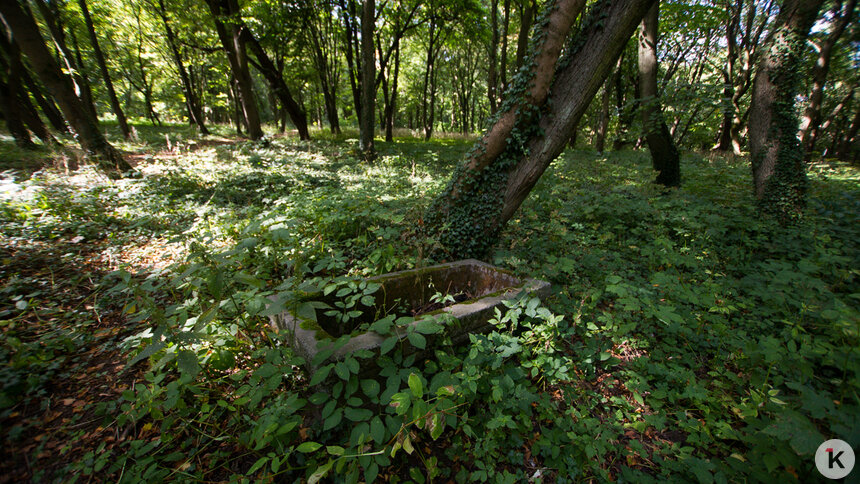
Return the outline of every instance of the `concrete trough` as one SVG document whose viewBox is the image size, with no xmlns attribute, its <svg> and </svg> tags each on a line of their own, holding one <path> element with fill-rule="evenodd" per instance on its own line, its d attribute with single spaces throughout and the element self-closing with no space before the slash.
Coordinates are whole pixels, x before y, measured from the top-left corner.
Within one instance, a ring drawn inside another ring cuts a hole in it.
<svg viewBox="0 0 860 484">
<path fill-rule="evenodd" d="M 379 314 L 390 314 L 398 309 L 425 307 L 435 293 L 460 295 L 469 299 L 417 316 L 412 325 L 425 318 L 435 318 L 444 325 L 442 333 L 458 344 L 468 339 L 468 334 L 486 331 L 495 308 L 505 311 L 502 301 L 515 298 L 524 293 L 530 293 L 538 297 L 544 297 L 550 294 L 550 283 L 534 279 L 519 279 L 510 272 L 473 259 L 459 261 L 381 275 L 366 279 L 365 282 L 378 284 L 380 288 L 374 293 L 374 305 L 368 306 L 356 305 L 363 313 L 348 325 L 339 324 L 335 317 L 323 315 L 327 310 L 316 309 L 316 321 L 298 315 L 289 310 L 269 317 L 272 326 L 279 331 L 286 331 L 292 336 L 288 339 L 296 354 L 304 358 L 311 374 L 317 369 L 312 365 L 315 357 L 335 340 L 345 334 L 351 335 L 347 343 L 319 365 L 344 358 L 347 354 L 363 349 L 376 351 L 390 335 L 380 335 L 373 331 L 358 331 L 354 328 L 363 322 L 372 323 Z M 333 306 L 334 294 L 326 296 L 318 293 L 309 295 L 306 300 L 325 302 Z M 407 351 L 415 351 L 406 338 L 406 327 L 399 331 L 400 344 L 405 344 Z M 426 349 L 430 350 L 433 342 L 436 338 L 431 338 Z M 400 315 L 409 315 L 408 311 Z"/>
</svg>

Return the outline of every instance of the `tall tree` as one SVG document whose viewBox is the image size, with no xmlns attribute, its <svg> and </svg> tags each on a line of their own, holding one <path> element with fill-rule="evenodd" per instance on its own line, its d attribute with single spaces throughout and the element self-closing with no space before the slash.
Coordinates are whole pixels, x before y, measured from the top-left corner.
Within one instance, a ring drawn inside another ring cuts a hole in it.
<svg viewBox="0 0 860 484">
<path fill-rule="evenodd" d="M 190 124 L 196 124 L 201 134 L 206 135 L 211 134 L 206 127 L 202 112 L 202 107 L 199 98 L 196 94 L 188 72 L 185 66 L 179 47 L 179 42 L 168 20 L 168 12 L 165 5 L 164 0 L 157 0 L 156 10 L 162 21 L 165 31 L 167 44 L 176 66 L 182 84 L 186 107 Z"/>
<path fill-rule="evenodd" d="M 333 5 L 327 0 L 306 0 L 305 9 L 305 33 L 312 52 L 312 57 L 319 79 L 323 97 L 326 114 L 331 132 L 338 135 L 341 131 L 337 105 L 337 95 L 340 78 L 339 42 L 337 36 L 337 31 L 333 16 Z"/>
<path fill-rule="evenodd" d="M 86 0 L 78 0 L 89 36 L 91 45 L 102 76 L 103 81 L 107 91 L 112 111 L 116 116 L 121 131 L 125 139 L 130 139 L 132 136 L 126 117 L 121 107 L 118 99 L 104 58 L 87 5 Z"/>
<path fill-rule="evenodd" d="M 496 120 L 454 174 L 447 187 L 434 202 L 427 214 L 427 229 L 435 233 L 452 257 L 482 256 L 495 241 L 502 227 L 514 214 L 548 166 L 564 149 L 574 128 L 611 70 L 624 47 L 654 0 L 602 0 L 593 5 L 581 31 L 567 45 L 565 58 L 558 59 L 574 21 L 584 6 L 584 0 L 557 0 L 548 3 L 537 21 L 541 33 L 533 37 L 528 56 L 533 67 L 514 78 Z"/>
<path fill-rule="evenodd" d="M 248 135 L 252 140 L 257 140 L 263 137 L 258 105 L 254 93 L 247 53 L 247 36 L 242 35 L 242 26 L 230 18 L 231 7 L 230 3 L 236 0 L 205 0 L 212 14 L 218 36 L 226 55 L 234 77 L 239 103 L 248 131 Z M 229 25 L 224 23 L 229 21 Z"/>
<path fill-rule="evenodd" d="M 783 221 L 788 221 L 798 218 L 804 206 L 807 181 L 803 159 L 803 149 L 797 136 L 798 121 L 794 111 L 794 104 L 802 74 L 797 68 L 809 31 L 816 19 L 823 0 L 784 0 L 766 44 L 766 50 L 759 63 L 754 82 L 749 128 L 750 156 L 752 167 L 755 196 L 759 199 L 763 211 L 773 214 Z"/>
<path fill-rule="evenodd" d="M 804 112 L 799 133 L 802 145 L 808 158 L 814 148 L 815 138 L 821 123 L 821 108 L 824 96 L 824 89 L 830 68 L 832 52 L 837 42 L 845 30 L 854 14 L 857 0 L 849 0 L 844 3 L 840 0 L 835 7 L 831 22 L 831 30 L 817 46 L 818 55 L 811 72 L 812 82 L 812 88 L 809 98 L 809 102 Z"/>
<path fill-rule="evenodd" d="M 657 80 L 658 76 L 657 46 L 658 36 L 659 2 L 656 2 L 642 20 L 639 37 L 639 49 L 640 107 L 645 137 L 651 154 L 653 169 L 658 172 L 656 182 L 666 186 L 680 186 L 679 153 L 663 117 Z"/>
<path fill-rule="evenodd" d="M 740 133 L 745 113 L 742 112 L 741 101 L 751 86 L 752 75 L 759 51 L 760 41 L 768 25 L 774 3 L 770 0 L 762 2 L 758 0 L 724 0 L 726 13 L 725 18 L 726 40 L 727 50 L 725 67 L 722 74 L 724 79 L 723 106 L 723 117 L 717 144 L 714 149 L 721 151 L 733 151 L 736 155 L 741 153 Z"/>
<path fill-rule="evenodd" d="M 111 176 L 118 176 L 124 171 L 131 169 L 120 153 L 105 139 L 95 119 L 93 119 L 75 93 L 72 81 L 68 75 L 64 74 L 50 53 L 34 19 L 17 1 L 0 2 L 0 14 L 36 73 L 48 89 L 52 92 L 69 124 L 74 129 L 76 139 L 89 156 L 95 159 L 96 163 Z"/>
<path fill-rule="evenodd" d="M 366 161 L 372 161 L 376 155 L 374 143 L 375 128 L 376 68 L 374 41 L 375 19 L 375 0 L 364 0 L 362 8 L 361 25 L 361 55 L 362 59 L 361 78 L 361 104 L 359 125 L 360 131 L 360 148 Z"/>
<path fill-rule="evenodd" d="M 499 47 L 498 18 L 498 0 L 491 0 L 490 9 L 490 29 L 491 35 L 490 42 L 488 46 L 488 69 L 487 94 L 490 106 L 490 111 L 492 115 L 497 111 L 498 95 L 497 57 Z"/>
<path fill-rule="evenodd" d="M 0 26 L 0 70 L 2 74 L 0 78 L 0 108 L 11 133 L 20 147 L 33 147 L 27 128 L 41 140 L 45 143 L 57 143 L 40 118 L 22 82 L 23 75 L 26 71 L 20 55 L 19 49 L 10 31 Z"/>
<path fill-rule="evenodd" d="M 91 89 L 81 58 L 76 37 L 73 29 L 69 30 L 75 52 L 73 53 L 66 42 L 64 25 L 61 16 L 58 3 L 47 4 L 44 0 L 36 0 L 36 4 L 44 20 L 58 53 L 59 60 L 71 75 L 75 93 L 80 99 L 88 113 L 94 120 L 98 120 Z M 31 16 L 28 6 L 24 4 L 23 9 Z"/>
<path fill-rule="evenodd" d="M 271 89 L 276 95 L 296 128 L 301 139 L 306 140 L 310 139 L 306 114 L 293 96 L 283 77 L 281 70 L 274 64 L 256 38 L 247 27 L 239 16 L 237 10 L 234 14 L 233 23 L 238 26 L 242 39 L 250 48 L 256 58 L 256 62 L 252 62 L 256 69 L 262 74 L 269 84 Z M 236 5 L 233 0 L 231 4 Z"/>
</svg>

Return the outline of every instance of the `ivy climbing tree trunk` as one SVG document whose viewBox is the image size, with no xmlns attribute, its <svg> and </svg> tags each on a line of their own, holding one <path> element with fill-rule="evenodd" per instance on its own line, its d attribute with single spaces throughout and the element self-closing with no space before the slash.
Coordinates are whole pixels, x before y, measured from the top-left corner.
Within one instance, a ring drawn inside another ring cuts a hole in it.
<svg viewBox="0 0 860 484">
<path fill-rule="evenodd" d="M 450 257 L 483 256 L 495 241 L 501 229 L 517 210 L 548 166 L 564 149 L 574 128 L 610 72 L 628 40 L 655 0 L 602 0 L 593 5 L 581 31 L 565 47 L 565 41 L 574 21 L 583 9 L 584 0 L 558 0 L 548 3 L 535 23 L 540 33 L 533 38 L 524 64 L 533 66 L 514 78 L 494 123 L 478 142 L 454 173 L 447 187 L 434 202 L 427 214 L 425 228 L 436 234 Z M 563 46 L 567 55 L 558 59 Z"/>
<path fill-rule="evenodd" d="M 90 42 L 104 82 L 108 95 L 112 111 L 117 118 L 118 124 L 123 135 L 126 140 L 131 139 L 132 133 L 130 129 L 125 115 L 121 107 L 108 70 L 104 55 L 101 49 L 89 11 L 85 0 L 78 1 L 88 31 Z"/>
<path fill-rule="evenodd" d="M 750 153 L 755 193 L 763 211 L 773 214 L 785 223 L 799 217 L 805 204 L 807 181 L 803 159 L 803 149 L 798 138 L 798 120 L 794 112 L 795 99 L 802 74 L 797 70 L 808 33 L 816 19 L 822 0 L 784 0 L 759 65 L 753 88 L 753 96 L 750 109 L 749 132 Z"/>
<path fill-rule="evenodd" d="M 97 121 L 93 119 L 75 92 L 71 78 L 61 70 L 49 51 L 34 19 L 17 1 L 1 1 L 0 6 L 0 15 L 36 74 L 56 99 L 67 121 L 74 131 L 76 139 L 85 152 L 110 176 L 119 177 L 122 172 L 132 169 L 119 152 L 104 138 Z"/>
<path fill-rule="evenodd" d="M 645 136 L 652 159 L 653 169 L 658 172 L 656 182 L 665 186 L 679 186 L 680 182 L 679 152 L 664 120 L 657 81 L 658 75 L 657 46 L 658 34 L 659 2 L 656 2 L 642 20 L 640 30 L 638 47 L 639 59 L 640 93 L 640 106 Z"/>
</svg>

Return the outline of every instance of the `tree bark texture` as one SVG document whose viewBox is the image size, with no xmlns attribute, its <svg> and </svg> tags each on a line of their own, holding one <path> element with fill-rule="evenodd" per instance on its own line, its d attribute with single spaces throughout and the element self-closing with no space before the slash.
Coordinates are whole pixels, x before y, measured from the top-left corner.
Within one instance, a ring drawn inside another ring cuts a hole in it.
<svg viewBox="0 0 860 484">
<path fill-rule="evenodd" d="M 664 120 L 657 81 L 658 77 L 657 45 L 658 35 L 659 2 L 654 4 L 642 20 L 639 37 L 638 50 L 639 54 L 640 106 L 645 136 L 652 159 L 653 169 L 658 172 L 656 182 L 665 186 L 680 186 L 679 152 Z"/>
<path fill-rule="evenodd" d="M 766 49 L 760 61 L 754 83 L 749 123 L 749 143 L 755 195 L 763 211 L 774 215 L 784 223 L 799 218 L 805 203 L 807 180 L 803 158 L 803 149 L 797 137 L 798 121 L 794 111 L 794 103 L 802 73 L 797 68 L 808 33 L 817 16 L 822 0 L 784 0 L 766 45 Z"/>
<path fill-rule="evenodd" d="M 0 15 L 11 31 L 21 50 L 27 58 L 35 73 L 55 97 L 67 121 L 74 131 L 76 140 L 87 154 L 110 176 L 119 177 L 123 171 L 130 170 L 130 166 L 121 155 L 104 137 L 99 128 L 97 121 L 90 116 L 80 99 L 76 96 L 71 78 L 62 72 L 51 55 L 32 16 L 24 10 L 17 1 L 0 2 Z"/>
<path fill-rule="evenodd" d="M 583 8 L 584 0 L 559 0 L 549 3 L 535 23 L 540 34 L 534 37 L 525 63 L 533 67 L 521 70 L 515 78 L 493 124 L 455 172 L 448 186 L 434 202 L 427 215 L 428 224 L 452 257 L 483 256 L 497 238 L 501 229 L 517 210 L 548 166 L 564 149 L 574 128 L 611 71 L 627 42 L 654 0 L 602 0 L 592 7 L 581 31 L 566 45 L 564 58 L 558 59 L 573 23 Z"/>
</svg>

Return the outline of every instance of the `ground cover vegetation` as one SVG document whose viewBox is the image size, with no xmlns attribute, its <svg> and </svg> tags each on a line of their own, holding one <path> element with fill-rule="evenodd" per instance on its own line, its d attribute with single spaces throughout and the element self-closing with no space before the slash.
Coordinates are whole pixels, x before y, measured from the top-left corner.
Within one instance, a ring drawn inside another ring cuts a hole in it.
<svg viewBox="0 0 860 484">
<path fill-rule="evenodd" d="M 858 359 L 860 204 L 857 4 L 855 0 L 599 0 L 269 1 L 247 0 L 10 0 L 0 4 L 0 285 L 0 434 L 7 459 L 0 462 L 0 481 L 16 481 L 563 482 L 805 482 L 819 478 L 812 457 L 820 442 L 836 436 L 860 448 Z M 491 330 L 456 344 L 421 314 L 470 296 L 431 286 L 422 304 L 375 306 L 381 288 L 363 278 L 472 256 L 552 285 L 551 295 L 510 300 L 491 319 Z M 330 344 L 308 362 L 290 347 L 290 333 L 273 329 L 269 317 L 287 310 L 337 327 Z M 353 335 L 369 330 L 383 337 L 381 347 L 328 360 Z"/>
<path fill-rule="evenodd" d="M 469 144 L 459 140 L 378 142 L 379 160 L 370 166 L 357 157 L 357 139 L 288 139 L 207 146 L 190 152 L 155 154 L 139 177 L 113 182 L 89 170 L 72 177 L 46 172 L 14 185 L 17 191 L 3 202 L 3 420 L 5 448 L 15 450 L 4 464 L 8 476 L 71 479 L 283 479 L 520 480 L 540 477 L 542 481 L 625 480 L 802 480 L 815 474 L 810 454 L 826 436 L 858 437 L 857 280 L 858 172 L 839 162 L 812 165 L 810 207 L 802 224 L 786 227 L 759 216 L 748 188 L 750 173 L 743 157 L 685 154 L 685 187 L 668 193 L 655 187 L 647 153 L 626 151 L 599 156 L 590 151 L 569 151 L 554 163 L 493 250 L 492 263 L 553 282 L 554 294 L 543 302 L 523 300 L 497 316 L 496 330 L 457 347 L 442 342 L 429 357 L 404 356 L 398 344 L 385 348 L 376 377 L 360 373 L 368 353 L 325 366 L 309 380 L 300 361 L 269 325 L 266 297 L 275 296 L 288 305 L 311 287 L 348 287 L 350 278 L 419 266 L 438 240 L 421 232 L 421 215 Z M 404 322 L 387 318 L 372 327 L 389 335 Z M 407 338 L 419 347 L 437 330 L 429 326 Z"/>
</svg>

